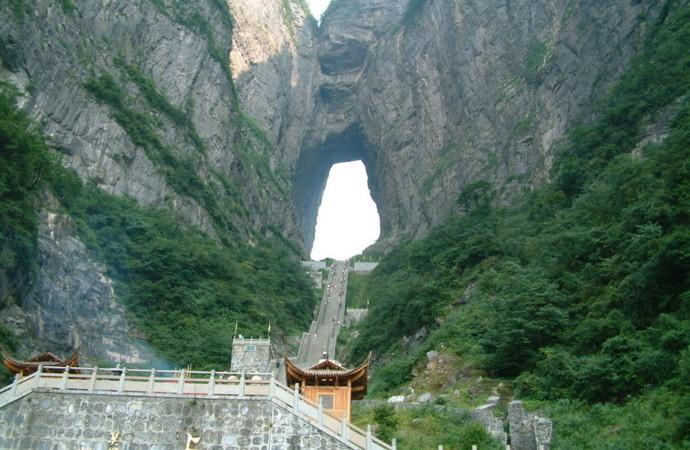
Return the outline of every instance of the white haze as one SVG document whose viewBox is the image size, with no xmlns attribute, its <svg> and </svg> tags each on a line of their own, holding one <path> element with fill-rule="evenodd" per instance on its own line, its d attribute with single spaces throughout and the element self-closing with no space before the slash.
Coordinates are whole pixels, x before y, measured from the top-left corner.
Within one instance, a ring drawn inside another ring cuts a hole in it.
<svg viewBox="0 0 690 450">
<path fill-rule="evenodd" d="M 313 16 L 318 20 L 321 16 L 328 6 L 331 0 L 307 0 L 308 4 Z"/>
</svg>

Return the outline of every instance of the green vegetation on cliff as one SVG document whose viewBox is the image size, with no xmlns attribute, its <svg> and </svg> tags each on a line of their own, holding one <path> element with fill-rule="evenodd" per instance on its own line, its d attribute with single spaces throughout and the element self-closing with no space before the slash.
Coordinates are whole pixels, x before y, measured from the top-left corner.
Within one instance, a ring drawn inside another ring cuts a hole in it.
<svg viewBox="0 0 690 450">
<path fill-rule="evenodd" d="M 115 291 L 146 338 L 160 354 L 176 365 L 200 368 L 222 368 L 227 366 L 229 345 L 236 321 L 244 335 L 265 335 L 269 320 L 278 333 L 288 333 L 306 328 L 310 317 L 302 312 L 312 310 L 316 302 L 314 290 L 284 238 L 255 236 L 253 245 L 231 231 L 226 231 L 220 242 L 183 223 L 170 210 L 142 208 L 133 200 L 107 194 L 91 182 L 83 184 L 75 174 L 54 163 L 54 157 L 41 134 L 24 113 L 16 110 L 14 93 L 7 89 L 0 92 L 0 221 L 0 279 L 26 280 L 30 277 L 37 253 L 37 210 L 40 206 L 38 195 L 42 189 L 51 189 L 64 209 L 75 221 L 81 238 L 99 260 L 104 263 L 115 282 Z M 0 344 L 13 348 L 12 336 L 0 328 Z"/>
<path fill-rule="evenodd" d="M 36 258 L 37 221 L 36 206 L 39 194 L 53 170 L 54 160 L 40 133 L 27 116 L 15 109 L 14 102 L 16 93 L 6 85 L 0 83 L 0 297 L 14 298 L 18 304 L 22 288 L 27 285 Z M 7 298 L 0 298 L 0 306 L 5 302 Z"/>
<path fill-rule="evenodd" d="M 231 340 L 235 322 L 239 323 L 241 333 L 248 335 L 265 335 L 269 321 L 280 328 L 280 332 L 295 332 L 307 327 L 309 318 L 301 312 L 313 309 L 316 299 L 310 282 L 296 262 L 292 250 L 276 239 L 261 239 L 254 247 L 239 241 L 232 245 L 223 245 L 191 227 L 183 224 L 169 211 L 144 209 L 130 199 L 114 197 L 90 184 L 83 185 L 74 175 L 65 174 L 55 184 L 55 190 L 69 213 L 78 224 L 82 239 L 107 266 L 109 275 L 115 280 L 118 297 L 126 305 L 149 342 L 169 361 L 198 368 L 223 368 L 228 362 L 228 344 Z"/>
<path fill-rule="evenodd" d="M 404 450 L 437 449 L 440 442 L 444 444 L 444 448 L 455 449 L 471 449 L 473 445 L 477 445 L 480 450 L 501 450 L 505 448 L 490 437 L 481 424 L 473 421 L 466 411 L 461 412 L 439 408 L 432 405 L 419 405 L 413 408 L 406 409 L 402 408 L 398 409 L 388 403 L 372 407 L 356 402 L 353 407 L 352 422 L 359 426 L 364 427 L 368 424 L 374 424 L 376 428 L 376 434 L 378 438 L 389 443 L 394 436 L 397 441 L 397 448 Z"/>
<path fill-rule="evenodd" d="M 520 396 L 536 400 L 556 418 L 556 444 L 561 448 L 686 448 L 690 446 L 690 308 L 690 13 L 687 2 L 670 2 L 665 15 L 651 31 L 641 54 L 599 107 L 596 120 L 571 132 L 556 156 L 551 182 L 525 197 L 520 203 L 508 208 L 492 207 L 494 194 L 486 182 L 469 186 L 457 201 L 466 214 L 453 217 L 424 240 L 405 243 L 385 257 L 366 283 L 372 307 L 350 356 L 356 361 L 373 348 L 388 362 L 379 368 L 372 385 L 381 392 L 391 390 L 411 377 L 410 370 L 422 361 L 426 350 L 444 347 L 493 376 L 512 380 Z M 412 350 L 402 340 L 424 328 L 429 332 L 425 342 Z M 652 427 L 635 427 L 625 421 L 640 420 L 638 409 L 658 412 L 648 415 Z M 562 426 L 573 426 L 560 436 Z"/>
</svg>

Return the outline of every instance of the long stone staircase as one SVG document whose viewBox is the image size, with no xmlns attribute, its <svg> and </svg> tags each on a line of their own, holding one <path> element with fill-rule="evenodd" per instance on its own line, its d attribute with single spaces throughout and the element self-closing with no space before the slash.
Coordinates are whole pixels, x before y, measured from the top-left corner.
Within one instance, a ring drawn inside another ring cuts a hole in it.
<svg viewBox="0 0 690 450">
<path fill-rule="evenodd" d="M 298 364 L 305 367 L 313 365 L 321 359 L 324 353 L 333 358 L 335 353 L 337 338 L 345 316 L 348 275 L 347 261 L 336 261 L 329 271 L 327 279 L 327 285 L 323 295 L 316 319 L 312 322 L 308 333 L 303 333 L 297 359 Z"/>
</svg>

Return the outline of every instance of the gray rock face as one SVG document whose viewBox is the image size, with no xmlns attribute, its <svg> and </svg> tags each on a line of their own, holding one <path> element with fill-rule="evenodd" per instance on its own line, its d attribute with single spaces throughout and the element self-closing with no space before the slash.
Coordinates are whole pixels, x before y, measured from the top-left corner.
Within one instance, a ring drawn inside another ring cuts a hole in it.
<svg viewBox="0 0 690 450">
<path fill-rule="evenodd" d="M 129 364 L 149 363 L 156 360 L 154 354 L 142 340 L 136 338 L 138 331 L 127 321 L 125 308 L 116 301 L 112 280 L 105 274 L 105 268 L 95 261 L 86 247 L 77 237 L 76 228 L 69 217 L 59 212 L 54 201 L 48 199 L 46 209 L 41 210 L 38 249 L 39 253 L 36 280 L 20 308 L 14 304 L 2 311 L 0 322 L 11 330 L 21 332 L 20 339 L 22 356 L 38 349 L 48 349 L 68 357 L 76 347 L 81 347 L 82 363 L 96 363 L 104 361 L 117 361 Z"/>
<path fill-rule="evenodd" d="M 476 408 L 472 412 L 472 418 L 481 423 L 490 435 L 503 445 L 507 443 L 508 436 L 504 429 L 502 418 L 496 416 L 494 413 L 498 406 L 497 400 L 496 402 L 490 401 L 488 403 Z"/>
<path fill-rule="evenodd" d="M 232 0 L 231 5 L 235 24 L 230 58 L 232 74 L 242 105 L 267 132 L 270 138 L 277 144 L 281 152 L 282 164 L 293 169 L 300 154 L 301 145 L 313 119 L 315 103 L 314 93 L 319 83 L 317 57 L 316 23 L 296 1 L 256 0 Z"/>
<path fill-rule="evenodd" d="M 486 179 L 504 199 L 543 180 L 550 166 L 554 144 L 621 73 L 638 46 L 645 23 L 641 17 L 653 20 L 661 7 L 656 1 L 618 2 L 531 0 L 490 0 L 426 1 L 416 16 L 405 16 L 407 2 L 400 0 L 356 0 L 337 3 L 324 18 L 319 41 L 319 63 L 322 74 L 313 125 L 302 154 L 295 184 L 302 237 L 309 243 L 327 167 L 332 163 L 361 157 L 368 168 L 370 188 L 381 213 L 383 240 L 396 243 L 402 237 L 419 237 L 453 211 L 458 194 L 471 183 Z"/>
<path fill-rule="evenodd" d="M 291 239 L 298 237 L 289 179 L 278 150 L 255 131 L 252 121 L 237 107 L 228 67 L 232 30 L 215 0 L 198 0 L 190 10 L 184 2 L 138 0 L 119 2 L 104 0 L 75 0 L 73 9 L 63 8 L 60 1 L 25 2 L 29 11 L 18 15 L 8 1 L 0 4 L 0 81 L 9 81 L 22 92 L 21 106 L 38 121 L 65 163 L 84 180 L 90 180 L 109 193 L 132 197 L 144 206 L 171 208 L 181 219 L 215 237 L 218 225 L 214 214 L 239 231 L 240 238 L 248 239 L 272 226 Z M 16 330 L 25 330 L 22 353 L 47 350 L 62 353 L 79 344 L 88 360 L 153 362 L 145 347 L 131 339 L 123 308 L 117 304 L 110 281 L 76 236 L 67 219 L 49 206 L 42 214 L 39 231 L 40 265 L 31 290 L 21 306 L 10 306 L 0 312 L 3 321 Z M 125 107 L 145 116 L 154 125 L 152 133 L 179 163 L 189 166 L 207 190 L 196 197 L 178 188 L 179 176 L 139 144 L 115 115 L 112 106 L 99 101 L 85 84 L 107 73 L 121 90 Z M 181 123 L 147 98 L 145 90 L 127 72 L 127 67 L 135 68 L 190 124 Z M 0 274 L 0 306 L 6 298 L 7 283 Z M 199 137 L 199 143 L 190 137 L 189 128 Z M 214 205 L 204 201 L 208 192 Z"/>
<path fill-rule="evenodd" d="M 1 78 L 10 80 L 25 90 L 24 108 L 41 123 L 56 147 L 65 154 L 65 163 L 76 171 L 82 179 L 92 180 L 109 193 L 131 196 L 143 205 L 171 207 L 185 220 L 214 236 L 214 224 L 209 206 L 176 188 L 165 166 L 136 144 L 126 130 L 113 116 L 111 109 L 97 100 L 85 87 L 87 80 L 108 73 L 126 94 L 125 104 L 131 109 L 148 114 L 156 125 L 155 134 L 178 160 L 192 163 L 195 173 L 207 186 L 218 205 L 234 202 L 236 207 L 221 211 L 225 219 L 241 231 L 260 230 L 268 224 L 275 225 L 288 236 L 297 237 L 286 175 L 279 174 L 280 157 L 274 149 L 266 149 L 242 122 L 243 115 L 235 105 L 233 90 L 227 69 L 231 30 L 214 0 L 200 0 L 193 5 L 196 16 L 190 18 L 187 7 L 175 1 L 152 2 L 145 0 L 119 2 L 88 0 L 76 0 L 74 10 L 64 10 L 59 3 L 48 1 L 32 2 L 31 13 L 20 16 L 14 15 L 6 1 L 0 8 L 3 17 L 14 18 L 0 23 L 0 39 L 11 44 L 11 51 L 0 55 L 5 70 Z M 148 104 L 142 89 L 127 76 L 118 59 L 128 66 L 137 68 L 172 105 L 187 116 L 202 143 L 203 151 L 190 138 L 185 128 Z M 269 175 L 257 160 L 264 160 L 273 175 Z M 230 180 L 233 188 L 221 188 L 223 180 Z"/>
<path fill-rule="evenodd" d="M 0 50 L 0 78 L 21 88 L 23 108 L 39 121 L 68 166 L 110 193 L 131 196 L 144 206 L 170 206 L 183 219 L 215 237 L 218 214 L 246 239 L 271 227 L 311 248 L 316 217 L 329 169 L 334 163 L 362 159 L 368 169 L 370 190 L 380 210 L 383 246 L 424 234 L 454 211 L 458 194 L 474 181 L 487 180 L 505 201 L 545 179 L 556 142 L 578 118 L 587 119 L 588 108 L 624 70 L 644 34 L 645 20 L 654 21 L 662 5 L 654 0 L 601 2 L 592 0 L 427 0 L 414 16 L 406 13 L 409 0 L 351 0 L 334 2 L 318 30 L 295 0 L 229 0 L 235 26 L 225 20 L 216 0 L 197 0 L 192 10 L 175 0 L 75 0 L 73 9 L 62 7 L 60 1 L 29 1 L 30 13 L 16 14 L 8 2 L 0 3 Z M 51 246 L 49 215 L 44 214 L 40 238 L 46 256 L 54 267 L 39 272 L 34 291 L 21 310 L 3 311 L 4 317 L 34 328 L 51 344 L 64 346 L 86 341 L 89 331 L 68 331 L 53 315 L 60 307 L 75 307 L 65 314 L 74 320 L 84 307 L 72 295 L 110 303 L 113 293 L 81 285 L 84 279 L 98 280 L 102 273 L 71 233 L 71 250 Z M 151 118 L 157 139 L 180 161 L 188 162 L 218 207 L 211 207 L 200 197 L 181 192 L 164 165 L 135 142 L 109 106 L 98 101 L 85 85 L 86 81 L 108 73 L 123 92 L 128 107 Z M 142 88 L 126 72 L 126 67 L 135 67 L 175 109 L 184 113 L 201 142 L 193 142 L 188 129 L 151 104 Z M 105 330 L 99 346 L 109 339 L 118 344 L 127 341 L 119 330 L 122 313 L 107 307 L 92 319 Z M 8 285 L 0 273 L 0 296 Z"/>
</svg>

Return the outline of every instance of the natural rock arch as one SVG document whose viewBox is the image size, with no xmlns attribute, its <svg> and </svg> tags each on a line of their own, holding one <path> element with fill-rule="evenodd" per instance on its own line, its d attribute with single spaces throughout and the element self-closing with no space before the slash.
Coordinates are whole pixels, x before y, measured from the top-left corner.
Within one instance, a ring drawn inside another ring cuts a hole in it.
<svg viewBox="0 0 690 450">
<path fill-rule="evenodd" d="M 369 187 L 372 198 L 378 207 L 380 200 L 377 195 L 378 189 L 378 184 L 371 167 L 372 146 L 367 140 L 360 125 L 356 122 L 338 134 L 330 134 L 320 146 L 301 152 L 293 182 L 300 235 L 307 249 L 310 249 L 313 243 L 317 216 L 331 167 L 335 164 L 361 160 L 366 168 Z"/>
</svg>

